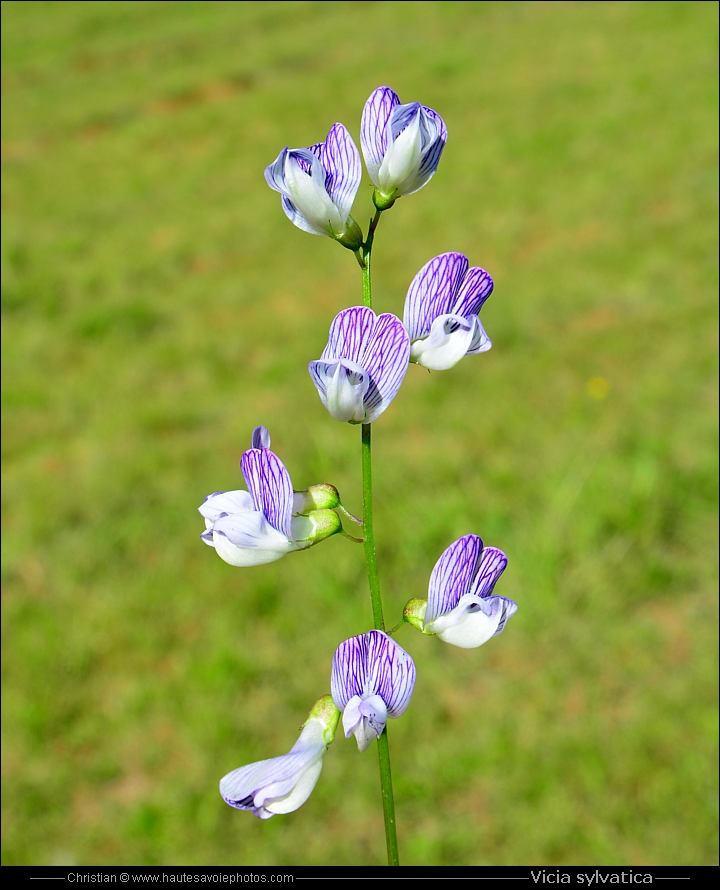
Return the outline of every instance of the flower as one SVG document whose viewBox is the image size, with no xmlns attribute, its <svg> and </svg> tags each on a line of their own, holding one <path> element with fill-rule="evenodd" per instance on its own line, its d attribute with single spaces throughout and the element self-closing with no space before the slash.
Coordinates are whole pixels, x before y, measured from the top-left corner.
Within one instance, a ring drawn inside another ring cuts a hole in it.
<svg viewBox="0 0 720 890">
<path fill-rule="evenodd" d="M 461 648 L 476 648 L 503 631 L 508 620 L 517 610 L 517 605 L 510 599 L 491 595 L 497 581 L 507 565 L 507 556 L 497 548 L 484 547 L 480 536 L 469 534 L 457 540 L 446 549 L 434 567 L 430 580 L 427 608 L 424 618 L 424 632 L 436 634 L 444 641 Z"/>
<path fill-rule="evenodd" d="M 373 630 L 347 640 L 338 647 L 333 659 L 331 678 L 332 698 L 337 708 L 343 712 L 343 726 L 346 738 L 355 735 L 360 753 L 368 749 L 373 739 L 382 735 L 388 717 L 396 718 L 402 715 L 408 706 L 413 692 L 416 676 L 415 667 L 411 657 L 384 632 Z"/>
<path fill-rule="evenodd" d="M 242 455 L 240 466 L 248 489 L 214 493 L 207 496 L 199 509 L 206 522 L 206 530 L 201 537 L 209 545 L 213 547 L 224 561 L 235 566 L 259 565 L 274 561 L 295 550 L 304 549 L 341 530 L 341 521 L 333 509 L 310 509 L 306 515 L 293 515 L 302 509 L 302 503 L 294 508 L 295 497 L 288 472 L 283 464 L 269 448 L 270 438 L 265 427 L 258 427 L 253 434 L 253 447 Z M 304 493 L 298 493 L 304 502 Z"/>
<path fill-rule="evenodd" d="M 340 715 L 329 695 L 321 698 L 312 709 L 297 741 L 288 754 L 241 767 L 224 776 L 219 785 L 220 794 L 229 805 L 238 809 L 252 810 L 259 819 L 267 819 L 277 814 L 286 814 L 299 808 L 308 798 L 315 786 L 322 770 L 323 758 L 328 746 L 332 743 Z"/>
<path fill-rule="evenodd" d="M 434 110 L 416 103 L 402 105 L 398 95 L 386 85 L 375 90 L 365 104 L 361 124 L 361 146 L 369 176 L 377 188 L 374 197 L 375 205 L 382 210 L 389 208 L 396 198 L 416 192 L 430 180 L 436 171 L 447 140 L 447 129 L 442 119 Z"/>
<path fill-rule="evenodd" d="M 407 370 L 410 347 L 408 334 L 399 319 L 390 313 L 376 316 L 372 309 L 365 307 L 352 307 L 340 312 L 334 319 L 330 328 L 328 343 L 320 359 L 309 363 L 309 372 L 324 405 L 336 420 L 369 424 L 382 414 L 395 396 Z"/>
<path fill-rule="evenodd" d="M 493 346 L 478 317 L 478 312 L 493 290 L 493 279 L 484 269 L 477 267 L 468 268 L 468 259 L 463 254 L 450 252 L 439 255 L 431 260 L 417 273 L 410 286 L 406 297 L 403 322 L 412 341 L 410 360 L 432 370 L 445 370 L 451 368 L 463 357 L 487 351 Z"/>
<path fill-rule="evenodd" d="M 359 152 L 346 128 L 341 123 L 335 123 L 330 129 L 326 141 L 315 144 L 308 148 L 282 149 L 274 163 L 265 168 L 265 178 L 271 188 L 281 193 L 283 209 L 293 224 L 304 231 L 318 235 L 328 235 L 352 250 L 357 250 L 362 242 L 362 232 L 349 214 L 362 177 Z"/>
</svg>

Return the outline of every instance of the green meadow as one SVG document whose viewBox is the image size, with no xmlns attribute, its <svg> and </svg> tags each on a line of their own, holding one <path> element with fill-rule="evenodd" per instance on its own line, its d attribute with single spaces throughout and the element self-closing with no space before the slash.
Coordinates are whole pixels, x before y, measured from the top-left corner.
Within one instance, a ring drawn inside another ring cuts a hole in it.
<svg viewBox="0 0 720 890">
<path fill-rule="evenodd" d="M 696 865 L 717 863 L 717 5 L 709 2 L 39 2 L 2 3 L 3 189 L 2 277 L 3 533 L 2 863 L 26 865 L 368 865 L 386 861 L 376 755 L 337 734 L 316 789 L 301 810 L 263 822 L 223 804 L 217 780 L 237 766 L 288 752 L 313 702 L 328 691 L 336 645 L 372 625 L 362 549 L 339 536 L 267 566 L 233 569 L 200 541 L 199 505 L 208 492 L 245 487 L 237 464 L 255 426 L 266 425 L 296 487 L 332 481 L 351 512 L 361 511 L 360 429 L 333 420 L 322 407 L 305 367 L 322 352 L 333 315 L 361 301 L 359 268 L 349 250 L 291 226 L 262 174 L 283 146 L 308 146 L 341 120 L 358 142 L 363 103 L 379 84 L 438 110 L 449 127 L 448 144 L 433 182 L 383 215 L 373 253 L 374 308 L 400 314 L 410 279 L 435 254 L 456 249 L 492 273 L 496 289 L 481 314 L 494 348 L 441 373 L 411 366 L 397 398 L 374 426 L 376 536 L 386 618 L 393 625 L 408 598 L 426 596 L 431 568 L 448 543 L 471 531 L 508 553 L 509 565 L 496 590 L 520 604 L 504 633 L 477 650 L 459 650 L 404 626 L 395 638 L 416 660 L 418 679 L 410 709 L 389 727 L 402 865 Z M 366 230 L 372 194 L 366 173 L 352 213 Z"/>
</svg>

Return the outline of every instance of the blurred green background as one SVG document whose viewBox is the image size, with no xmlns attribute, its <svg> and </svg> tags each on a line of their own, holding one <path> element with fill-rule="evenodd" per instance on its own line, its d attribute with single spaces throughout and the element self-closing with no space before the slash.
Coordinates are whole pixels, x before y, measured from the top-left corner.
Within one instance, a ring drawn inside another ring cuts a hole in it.
<svg viewBox="0 0 720 890">
<path fill-rule="evenodd" d="M 376 756 L 337 736 L 314 794 L 300 811 L 264 822 L 222 804 L 216 782 L 235 766 L 289 751 L 311 704 L 329 689 L 330 662 L 338 642 L 371 626 L 362 550 L 338 537 L 269 566 L 240 570 L 226 565 L 201 543 L 198 506 L 209 491 L 244 487 L 237 463 L 255 425 L 266 424 L 296 486 L 333 481 L 351 511 L 360 507 L 359 429 L 328 417 L 304 369 L 322 351 L 333 314 L 360 301 L 360 271 L 348 250 L 292 227 L 262 175 L 282 147 L 315 143 L 337 119 L 358 139 L 362 104 L 381 83 L 442 113 L 451 135 L 433 183 L 384 215 L 374 250 L 375 308 L 400 314 L 407 286 L 420 266 L 440 251 L 459 250 L 492 272 L 497 286 L 482 316 L 495 348 L 442 374 L 412 366 L 394 404 L 374 427 L 376 522 L 386 614 L 393 624 L 407 598 L 425 595 L 432 565 L 449 542 L 470 531 L 508 552 L 510 565 L 497 590 L 521 606 L 505 633 L 478 650 L 461 651 L 405 628 L 396 637 L 417 661 L 418 681 L 409 712 L 389 725 L 403 864 L 705 864 L 717 862 L 716 69 L 717 5 L 703 2 L 98 2 L 3 2 L 3 343 L 3 862 L 7 864 L 382 864 L 384 848 Z M 372 193 L 364 180 L 353 214 L 366 227 Z"/>
</svg>

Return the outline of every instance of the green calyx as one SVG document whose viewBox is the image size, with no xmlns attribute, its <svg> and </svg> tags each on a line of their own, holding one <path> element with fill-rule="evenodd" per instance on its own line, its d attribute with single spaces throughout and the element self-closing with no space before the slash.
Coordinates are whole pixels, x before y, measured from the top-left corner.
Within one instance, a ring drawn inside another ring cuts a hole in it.
<svg viewBox="0 0 720 890">
<path fill-rule="evenodd" d="M 427 600 L 414 598 L 408 601 L 403 610 L 403 616 L 405 621 L 426 635 L 433 635 L 432 632 L 425 630 L 424 622 L 427 606 Z"/>
<path fill-rule="evenodd" d="M 334 509 L 340 505 L 340 498 L 337 489 L 329 483 L 321 483 L 310 486 L 305 490 L 294 493 L 293 510 L 295 514 L 308 515 L 314 511 L 326 509 Z"/>
<path fill-rule="evenodd" d="M 354 252 L 360 249 L 363 242 L 363 233 L 356 221 L 349 215 L 342 232 L 337 234 L 333 231 L 333 237 L 341 244 Z"/>
<path fill-rule="evenodd" d="M 322 509 L 313 511 L 307 515 L 295 516 L 292 520 L 292 536 L 297 543 L 306 547 L 312 546 L 329 537 L 341 531 L 342 525 L 340 518 L 332 509 Z"/>
<path fill-rule="evenodd" d="M 312 708 L 303 727 L 312 720 L 318 721 L 322 727 L 324 743 L 328 746 L 333 742 L 341 713 L 334 704 L 331 695 L 327 694 L 319 699 Z"/>
<path fill-rule="evenodd" d="M 384 211 L 392 207 L 398 197 L 396 188 L 390 195 L 384 195 L 376 188 L 373 193 L 373 202 L 378 211 Z"/>
</svg>

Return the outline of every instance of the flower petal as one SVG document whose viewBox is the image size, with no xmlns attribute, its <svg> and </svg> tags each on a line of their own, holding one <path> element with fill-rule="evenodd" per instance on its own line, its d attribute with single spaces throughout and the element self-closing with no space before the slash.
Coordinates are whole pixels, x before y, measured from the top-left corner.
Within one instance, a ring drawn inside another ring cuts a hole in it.
<svg viewBox="0 0 720 890">
<path fill-rule="evenodd" d="M 371 630 L 365 635 L 369 638 L 368 655 L 368 673 L 365 692 L 379 695 L 387 707 L 388 716 L 395 718 L 401 716 L 408 706 L 413 693 L 416 677 L 416 670 L 411 656 L 386 634 L 377 630 Z"/>
<path fill-rule="evenodd" d="M 455 608 L 426 625 L 428 629 L 437 634 L 443 641 L 461 648 L 476 648 L 482 645 L 492 637 L 502 632 L 507 621 L 517 610 L 517 605 L 512 601 L 503 597 L 492 597 L 484 599 L 473 594 L 465 594 L 460 600 Z"/>
<path fill-rule="evenodd" d="M 429 335 L 433 320 L 439 316 L 451 312 L 459 289 L 469 264 L 467 258 L 462 253 L 448 252 L 435 257 L 423 266 L 411 283 L 406 297 L 403 322 L 412 341 Z"/>
<path fill-rule="evenodd" d="M 478 314 L 481 308 L 492 292 L 494 285 L 493 280 L 487 271 L 479 267 L 471 267 L 467 271 L 458 289 L 453 304 L 448 310 L 453 313 L 465 317 Z"/>
<path fill-rule="evenodd" d="M 368 660 L 369 640 L 367 635 L 363 634 L 347 640 L 340 644 L 333 657 L 331 676 L 331 692 L 334 704 L 342 712 L 354 696 L 361 696 L 366 690 L 366 684 L 368 673 Z"/>
<path fill-rule="evenodd" d="M 343 359 L 332 361 L 314 361 L 309 363 L 309 371 L 323 403 L 334 419 L 359 423 L 364 422 L 365 414 L 364 399 L 370 383 L 370 378 L 366 371 L 354 362 Z"/>
<path fill-rule="evenodd" d="M 388 140 L 388 123 L 393 110 L 397 106 L 401 104 L 398 96 L 393 90 L 386 86 L 382 86 L 373 91 L 365 104 L 362 115 L 360 140 L 364 159 L 371 180 L 377 187 L 378 183 L 378 172 L 387 148 Z"/>
<path fill-rule="evenodd" d="M 287 194 L 287 190 L 285 182 L 285 163 L 289 148 L 284 147 L 274 162 L 266 167 L 264 173 L 266 181 L 270 188 L 282 194 Z"/>
<path fill-rule="evenodd" d="M 472 316 L 471 320 L 473 325 L 474 332 L 472 341 L 467 351 L 466 355 L 472 355 L 485 352 L 492 348 L 492 342 L 486 332 L 480 320 L 477 316 Z"/>
<path fill-rule="evenodd" d="M 229 564 L 241 567 L 264 564 L 278 560 L 289 552 L 300 548 L 294 541 L 275 530 L 260 512 L 252 512 L 221 517 L 212 527 L 212 544 L 221 558 Z M 208 543 L 207 532 L 202 537 Z"/>
<path fill-rule="evenodd" d="M 417 176 L 422 159 L 422 135 L 419 103 L 406 106 L 397 106 L 393 111 L 390 123 L 390 137 L 388 147 L 378 173 L 378 187 L 383 194 L 390 195 L 396 192 L 400 195 L 408 194 L 406 190 Z"/>
<path fill-rule="evenodd" d="M 286 215 L 295 226 L 308 233 L 316 235 L 327 236 L 328 232 L 322 227 L 309 223 L 285 194 L 281 199 L 282 207 Z"/>
<path fill-rule="evenodd" d="M 252 436 L 251 447 L 254 449 L 270 448 L 271 444 L 271 440 L 269 432 L 264 426 L 259 426 L 254 429 Z"/>
<path fill-rule="evenodd" d="M 238 809 L 253 810 L 256 816 L 263 819 L 269 818 L 273 815 L 288 813 L 298 808 L 306 801 L 313 789 L 322 770 L 322 761 L 326 748 L 320 721 L 312 720 L 305 725 L 299 739 L 288 754 L 251 764 L 232 771 L 221 779 L 219 787 L 223 799 L 230 805 Z"/>
<path fill-rule="evenodd" d="M 321 150 L 320 160 L 326 173 L 325 187 L 331 200 L 338 209 L 343 226 L 349 216 L 362 176 L 362 170 L 359 152 L 347 129 L 340 123 L 335 123 L 331 128 Z"/>
<path fill-rule="evenodd" d="M 381 697 L 377 695 L 366 694 L 362 696 L 354 696 L 348 703 L 343 713 L 343 727 L 346 739 L 354 734 L 358 745 L 358 749 L 361 753 L 368 749 L 373 740 L 381 735 L 386 725 L 388 710 Z"/>
<path fill-rule="evenodd" d="M 257 509 L 262 512 L 272 527 L 287 537 L 291 536 L 291 521 L 293 498 L 293 489 L 289 474 L 284 465 L 274 453 L 267 448 L 260 449 L 250 449 L 243 454 L 240 464 L 247 486 Z"/>
<path fill-rule="evenodd" d="M 328 235 L 342 232 L 347 218 L 343 219 L 339 209 L 332 201 L 325 184 L 326 172 L 318 159 L 308 149 L 294 149 L 287 154 L 285 165 L 285 183 L 287 197 L 309 225 Z M 304 166 L 310 162 L 310 175 L 305 171 Z M 307 163 L 301 164 L 301 160 Z"/>
<path fill-rule="evenodd" d="M 365 351 L 365 345 L 375 326 L 376 318 L 374 311 L 367 307 L 354 306 L 344 310 L 337 314 L 332 323 L 329 332 L 328 343 L 321 355 L 321 359 L 334 359 L 343 358 L 361 364 L 363 355 Z"/>
<path fill-rule="evenodd" d="M 450 545 L 443 553 L 437 562 L 430 577 L 429 586 L 428 603 L 425 619 L 426 628 L 440 616 L 449 613 L 469 590 L 477 569 L 483 548 L 482 539 L 476 535 L 470 534 L 462 537 Z"/>
<path fill-rule="evenodd" d="M 370 423 L 377 419 L 386 409 L 397 393 L 407 371 L 410 353 L 410 339 L 401 321 L 394 315 L 385 312 L 377 318 L 371 334 L 364 343 L 362 359 L 360 363 L 369 375 L 370 381 L 364 401 L 366 410 L 364 423 Z"/>
<path fill-rule="evenodd" d="M 485 547 L 481 554 L 476 575 L 470 587 L 469 592 L 482 598 L 490 597 L 497 581 L 507 566 L 508 560 L 504 552 L 494 547 Z"/>
<path fill-rule="evenodd" d="M 441 315 L 433 321 L 429 336 L 424 339 L 417 340 L 411 345 L 410 360 L 431 370 L 446 370 L 451 368 L 465 356 L 474 340 L 474 336 L 479 320 L 475 317 L 465 319 L 456 315 Z"/>
<path fill-rule="evenodd" d="M 245 489 L 225 492 L 216 492 L 206 497 L 203 503 L 198 509 L 202 516 L 212 524 L 223 515 L 236 513 L 251 512 L 256 509 L 255 505 L 250 494 Z"/>
</svg>

